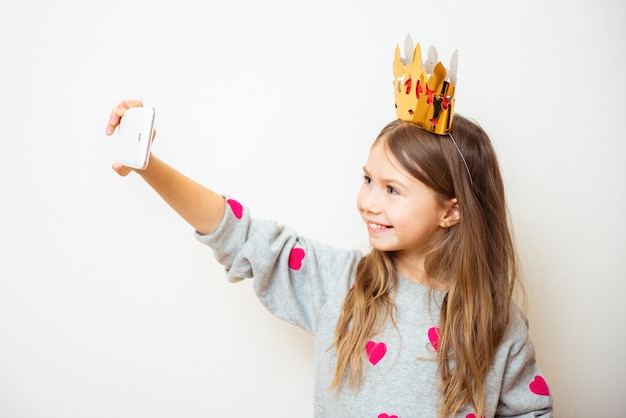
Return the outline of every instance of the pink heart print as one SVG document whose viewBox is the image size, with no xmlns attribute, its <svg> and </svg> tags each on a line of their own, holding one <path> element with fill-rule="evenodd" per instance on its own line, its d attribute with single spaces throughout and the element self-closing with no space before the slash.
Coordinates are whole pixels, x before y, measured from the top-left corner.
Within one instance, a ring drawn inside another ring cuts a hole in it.
<svg viewBox="0 0 626 418">
<path fill-rule="evenodd" d="M 389 415 L 385 413 L 383 413 L 378 415 L 378 418 L 398 418 L 398 416 L 396 415 Z"/>
<path fill-rule="evenodd" d="M 430 342 L 432 346 L 435 351 L 438 351 L 439 333 L 440 331 L 438 327 L 431 327 L 428 331 L 428 337 Z"/>
<path fill-rule="evenodd" d="M 237 219 L 241 219 L 242 218 L 243 208 L 241 204 L 237 201 L 232 199 L 228 199 L 226 202 L 230 207 L 234 215 Z"/>
<path fill-rule="evenodd" d="M 538 375 L 534 377 L 534 379 L 529 385 L 530 391 L 538 395 L 545 396 L 549 396 L 550 394 L 548 386 L 545 380 L 542 376 Z"/>
<path fill-rule="evenodd" d="M 471 414 L 467 414 L 466 417 L 467 418 L 476 418 L 476 415 L 473 413 L 469 413 Z M 486 418 L 483 416 L 481 416 L 481 418 Z"/>
<path fill-rule="evenodd" d="M 379 342 L 369 341 L 366 346 L 366 353 L 368 357 L 371 364 L 376 365 L 385 355 L 387 350 L 385 342 Z"/>
<path fill-rule="evenodd" d="M 289 267 L 294 270 L 299 270 L 302 266 L 302 262 L 305 257 L 305 253 L 304 249 L 300 248 L 293 248 L 290 253 L 288 263 Z"/>
</svg>

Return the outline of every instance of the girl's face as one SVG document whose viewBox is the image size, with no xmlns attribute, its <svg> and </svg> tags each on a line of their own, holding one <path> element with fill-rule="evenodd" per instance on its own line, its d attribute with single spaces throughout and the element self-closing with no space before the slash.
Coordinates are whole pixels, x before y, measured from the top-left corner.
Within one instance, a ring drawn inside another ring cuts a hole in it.
<svg viewBox="0 0 626 418">
<path fill-rule="evenodd" d="M 404 170 L 388 151 L 381 139 L 371 150 L 364 168 L 364 180 L 357 199 L 357 206 L 368 230 L 370 244 L 376 249 L 383 251 L 396 251 L 395 258 L 400 271 L 402 262 L 421 263 L 427 247 L 437 235 L 443 233 L 442 225 L 448 217 L 446 205 L 442 205 L 435 192 Z"/>
</svg>

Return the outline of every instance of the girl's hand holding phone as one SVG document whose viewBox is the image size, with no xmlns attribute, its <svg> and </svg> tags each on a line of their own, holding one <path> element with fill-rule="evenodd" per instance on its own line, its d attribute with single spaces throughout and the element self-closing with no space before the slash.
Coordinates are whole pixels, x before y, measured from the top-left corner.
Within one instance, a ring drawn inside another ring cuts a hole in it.
<svg viewBox="0 0 626 418">
<path fill-rule="evenodd" d="M 116 159 L 125 163 L 134 167 L 127 166 L 119 162 L 114 163 L 112 167 L 115 172 L 121 176 L 126 176 L 135 168 L 146 169 L 148 160 L 150 143 L 146 143 L 145 135 L 143 139 L 143 144 L 134 141 L 131 143 L 134 138 L 120 138 L 119 141 L 126 141 L 118 143 Z M 112 135 L 117 128 L 119 133 L 121 127 L 120 125 L 123 117 L 130 108 L 143 108 L 143 103 L 138 100 L 122 100 L 112 111 L 105 132 L 108 136 Z M 132 124 L 130 120 L 126 125 L 127 127 L 130 122 L 131 126 L 127 129 L 133 129 L 132 135 L 136 133 L 133 131 L 138 129 L 137 124 L 143 124 L 142 119 L 133 118 Z M 149 129 L 153 136 L 148 140 L 151 142 L 154 138 L 156 132 L 152 130 L 152 124 L 151 120 Z M 128 162 L 145 157 L 145 161 L 132 163 Z M 134 155 L 138 152 L 144 152 L 144 156 Z M 140 151 L 138 147 L 140 146 L 145 147 Z M 145 112 L 147 117 L 151 112 Z M 138 141 L 142 140 L 140 133 Z M 150 116 L 153 118 L 153 111 Z"/>
</svg>

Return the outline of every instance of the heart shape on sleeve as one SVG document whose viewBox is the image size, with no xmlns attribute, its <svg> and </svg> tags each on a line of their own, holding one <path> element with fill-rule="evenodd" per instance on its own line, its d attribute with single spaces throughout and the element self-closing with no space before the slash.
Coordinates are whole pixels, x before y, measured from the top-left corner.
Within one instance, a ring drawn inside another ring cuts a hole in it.
<svg viewBox="0 0 626 418">
<path fill-rule="evenodd" d="M 241 219 L 242 217 L 243 212 L 243 208 L 241 204 L 237 201 L 232 199 L 228 199 L 226 202 L 230 207 L 234 215 L 237 219 Z"/>
<path fill-rule="evenodd" d="M 302 265 L 302 261 L 303 261 L 305 257 L 305 253 L 304 249 L 300 248 L 293 248 L 290 253 L 288 263 L 289 267 L 294 270 L 298 270 L 301 269 Z"/>
<path fill-rule="evenodd" d="M 538 375 L 534 377 L 534 379 L 529 385 L 530 390 L 534 393 L 541 396 L 549 396 L 550 392 L 547 384 L 545 380 L 542 376 Z"/>
</svg>

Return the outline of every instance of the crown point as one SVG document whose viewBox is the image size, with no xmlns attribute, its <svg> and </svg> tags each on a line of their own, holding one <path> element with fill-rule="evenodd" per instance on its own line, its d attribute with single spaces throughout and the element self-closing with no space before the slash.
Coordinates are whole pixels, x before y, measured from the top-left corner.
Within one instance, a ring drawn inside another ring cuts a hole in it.
<svg viewBox="0 0 626 418">
<path fill-rule="evenodd" d="M 404 48 L 405 58 L 406 63 L 413 63 L 414 44 L 410 34 L 406 35 Z"/>
<path fill-rule="evenodd" d="M 436 49 L 433 45 L 431 45 L 428 50 L 428 57 L 424 64 L 424 68 L 427 72 L 432 74 L 436 65 L 439 60 L 438 59 L 438 53 Z"/>
<path fill-rule="evenodd" d="M 458 62 L 458 50 L 455 50 L 452 55 L 451 57 L 448 76 L 450 83 L 456 86 L 457 82 Z"/>
</svg>

